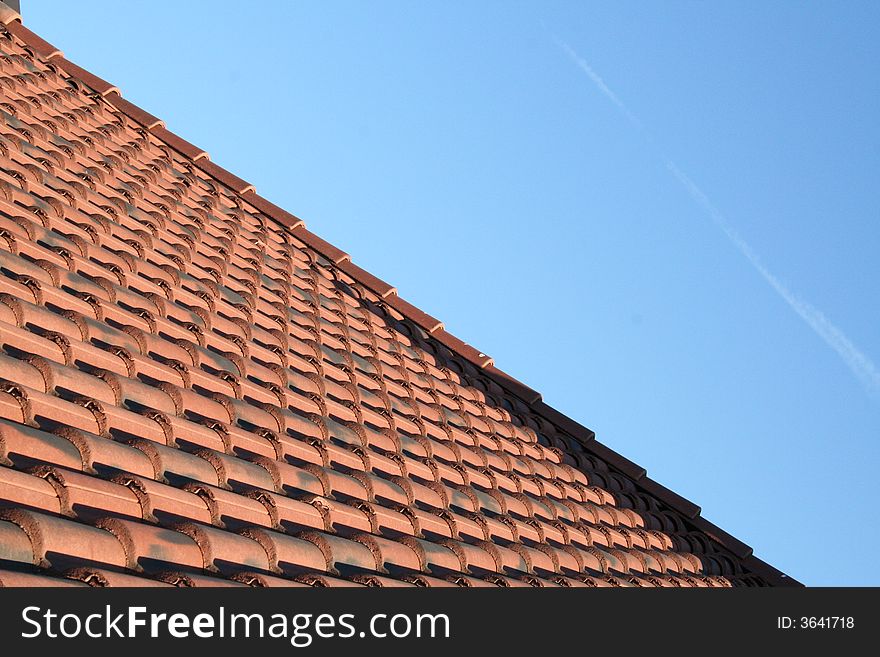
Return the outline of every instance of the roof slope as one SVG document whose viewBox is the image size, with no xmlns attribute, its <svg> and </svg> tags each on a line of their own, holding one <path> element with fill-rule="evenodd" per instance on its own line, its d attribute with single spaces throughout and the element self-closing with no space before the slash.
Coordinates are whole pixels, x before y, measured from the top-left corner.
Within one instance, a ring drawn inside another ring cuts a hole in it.
<svg viewBox="0 0 880 657">
<path fill-rule="evenodd" d="M 256 194 L 252 186 L 212 163 L 206 153 L 166 130 L 162 122 L 122 98 L 116 88 L 66 60 L 58 50 L 25 28 L 15 13 L 0 5 L 0 224 L 0 584 L 148 585 L 695 586 L 773 585 L 795 583 L 751 554 L 751 549 L 700 517 L 699 508 L 645 476 L 645 471 L 598 442 L 590 431 L 542 402 L 539 394 L 495 368 L 488 357 L 446 332 L 441 323 L 399 298 L 393 288 L 353 264 L 347 255 L 308 231 L 302 221 Z"/>
</svg>

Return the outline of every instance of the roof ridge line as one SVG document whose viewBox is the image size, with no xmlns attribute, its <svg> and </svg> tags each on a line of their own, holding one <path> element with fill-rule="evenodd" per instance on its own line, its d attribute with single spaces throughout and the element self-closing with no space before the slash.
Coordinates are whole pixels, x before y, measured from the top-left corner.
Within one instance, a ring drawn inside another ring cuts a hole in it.
<svg viewBox="0 0 880 657">
<path fill-rule="evenodd" d="M 36 54 L 86 85 L 114 108 L 141 125 L 155 137 L 192 161 L 199 169 L 236 193 L 263 213 L 291 231 L 292 235 L 329 260 L 339 269 L 378 295 L 386 304 L 417 325 L 450 350 L 476 366 L 508 392 L 517 396 L 534 412 L 555 424 L 575 438 L 586 450 L 626 476 L 652 496 L 683 516 L 692 525 L 733 554 L 750 570 L 779 584 L 800 585 L 797 581 L 754 556 L 752 548 L 702 517 L 700 507 L 647 476 L 647 470 L 597 440 L 595 432 L 544 402 L 541 394 L 494 365 L 494 359 L 448 332 L 441 321 L 429 315 L 398 295 L 397 289 L 353 263 L 349 255 L 308 230 L 304 221 L 259 195 L 253 185 L 211 161 L 208 153 L 166 128 L 164 121 L 123 98 L 119 88 L 66 59 L 63 52 L 23 25 L 21 15 L 0 0 L 0 21 L 8 32 L 19 39 Z"/>
</svg>

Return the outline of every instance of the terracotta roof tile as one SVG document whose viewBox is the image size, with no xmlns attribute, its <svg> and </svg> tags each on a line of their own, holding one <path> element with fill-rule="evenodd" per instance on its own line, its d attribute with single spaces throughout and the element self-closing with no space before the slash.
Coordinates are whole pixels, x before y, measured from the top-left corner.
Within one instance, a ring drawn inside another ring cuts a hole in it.
<svg viewBox="0 0 880 657">
<path fill-rule="evenodd" d="M 89 564 L 121 568 L 127 565 L 125 553 L 122 547 L 113 535 L 94 527 L 21 508 L 0 510 L 0 518 L 19 527 L 30 541 L 33 565 L 58 569 Z"/>
<path fill-rule="evenodd" d="M 114 482 L 130 490 L 138 500 L 141 508 L 141 516 L 144 520 L 166 525 L 193 520 L 209 524 L 215 521 L 217 514 L 212 513 L 212 509 L 204 497 L 197 494 L 190 488 L 193 484 L 188 484 L 182 489 L 143 477 L 135 477 L 129 474 L 120 474 L 113 478 Z"/>
<path fill-rule="evenodd" d="M 72 78 L 83 83 L 90 89 L 103 96 L 118 92 L 117 87 L 73 63 L 62 56 L 57 56 L 53 58 L 52 63 L 57 66 Z"/>
<path fill-rule="evenodd" d="M 51 485 L 61 503 L 61 513 L 82 520 L 94 520 L 108 516 L 129 517 L 139 519 L 143 516 L 141 505 L 134 492 L 122 485 L 82 473 L 47 465 L 36 468 L 33 473 Z"/>
<path fill-rule="evenodd" d="M 0 472 L 0 506 L 23 507 L 58 514 L 62 513 L 62 502 L 56 489 L 46 480 L 38 476 L 17 471 L 4 467 Z"/>
<path fill-rule="evenodd" d="M 6 29 L 12 34 L 23 42 L 38 55 L 44 59 L 48 60 L 54 57 L 63 57 L 63 53 L 24 26 L 19 20 L 6 23 Z"/>
<path fill-rule="evenodd" d="M 292 230 L 304 225 L 302 220 L 253 192 L 247 194 L 245 198 L 247 202 L 261 212 L 267 215 L 280 224 Z"/>
<path fill-rule="evenodd" d="M 249 183 L 234 175 L 206 158 L 192 160 L 199 169 L 210 176 L 214 179 L 222 183 L 237 193 L 242 194 L 249 191 L 254 191 L 254 187 Z M 153 128 L 159 121 L 150 115 L 144 116 L 142 114 L 140 120 L 136 117 L 132 117 L 149 128 Z M 147 125 L 146 121 L 154 124 L 152 125 Z M 114 99 L 110 102 L 116 102 Z"/>
<path fill-rule="evenodd" d="M 595 440 L 595 433 L 543 402 L 539 393 L 494 366 L 487 355 L 447 332 L 440 321 L 400 298 L 392 286 L 353 264 L 347 254 L 307 230 L 299 218 L 258 195 L 249 183 L 210 161 L 206 152 L 166 129 L 160 120 L 122 97 L 117 88 L 71 63 L 0 7 L 0 87 L 4 96 L 0 128 L 0 585 L 180 586 L 729 586 L 795 583 L 751 554 L 751 549 L 700 517 L 698 507 L 647 477 L 644 469 Z"/>
<path fill-rule="evenodd" d="M 327 564 L 324 553 L 321 549 L 312 542 L 277 532 L 255 528 L 243 531 L 244 535 L 260 544 L 268 555 L 271 571 L 293 576 L 305 572 L 327 570 Z"/>
<path fill-rule="evenodd" d="M 696 516 L 691 519 L 692 524 L 700 531 L 713 540 L 718 542 L 740 559 L 746 559 L 752 555 L 752 548 L 729 534 L 704 518 L 700 516 Z"/>
<path fill-rule="evenodd" d="M 420 310 L 400 297 L 395 294 L 387 296 L 386 303 L 406 317 L 430 333 L 443 329 L 443 324 L 437 319 Z"/>
<path fill-rule="evenodd" d="M 95 588 L 116 587 L 167 587 L 171 585 L 146 577 L 123 573 L 104 569 L 87 567 L 69 569 L 64 573 L 70 583 L 81 582 Z"/>
<path fill-rule="evenodd" d="M 56 464 L 72 468 L 83 468 L 83 456 L 75 445 L 59 436 L 16 422 L 0 419 L 0 462 L 23 469 L 31 465 L 42 463 Z M 16 401 L 16 408 L 21 408 Z"/>
<path fill-rule="evenodd" d="M 0 22 L 4 25 L 8 25 L 15 21 L 21 21 L 21 17 L 18 11 L 15 10 L 7 4 L 0 4 Z"/>
<path fill-rule="evenodd" d="M 42 587 L 79 587 L 88 586 L 88 584 L 75 580 L 17 571 L 7 570 L 0 570 L 0 587 L 15 587 L 19 588 Z"/>
<path fill-rule="evenodd" d="M 296 580 L 253 572 L 240 572 L 232 576 L 233 580 L 252 587 L 267 588 L 306 588 L 311 585 Z"/>
<path fill-rule="evenodd" d="M 183 588 L 217 588 L 242 587 L 251 586 L 252 584 L 237 580 L 240 574 L 236 573 L 228 578 L 185 572 L 172 571 L 157 574 L 156 578 L 161 581 L 170 585 Z"/>
<path fill-rule="evenodd" d="M 94 89 L 106 97 L 109 103 L 118 110 L 122 112 L 128 117 L 148 129 L 160 127 L 164 127 L 164 123 L 161 120 L 127 100 L 123 98 L 115 88 L 96 88 L 93 86 Z M 70 69 L 78 68 L 66 63 L 61 66 L 74 77 L 78 77 L 77 73 Z"/>
<path fill-rule="evenodd" d="M 207 152 L 192 144 L 162 126 L 156 126 L 151 129 L 152 134 L 164 143 L 169 145 L 181 154 L 190 159 L 196 161 L 202 158 L 208 157 Z"/>
<path fill-rule="evenodd" d="M 333 263 L 337 264 L 350 259 L 348 254 L 335 247 L 308 230 L 302 225 L 300 225 L 290 232 L 299 241 Z"/>
<path fill-rule="evenodd" d="M 250 527 L 271 527 L 275 524 L 268 509 L 257 500 L 219 488 L 194 484 L 190 484 L 187 489 L 204 500 L 212 515 L 214 524 L 233 531 Z"/>
<path fill-rule="evenodd" d="M 363 269 L 349 260 L 344 260 L 338 264 L 339 269 L 347 274 L 353 279 L 374 293 L 380 298 L 385 298 L 391 295 L 396 295 L 396 288 Z"/>
<path fill-rule="evenodd" d="M 253 539 L 216 528 L 193 523 L 185 523 L 175 527 L 177 531 L 191 538 L 197 545 L 201 552 L 204 567 L 209 571 L 227 575 L 239 570 L 269 571 L 268 555 L 263 547 Z"/>
</svg>

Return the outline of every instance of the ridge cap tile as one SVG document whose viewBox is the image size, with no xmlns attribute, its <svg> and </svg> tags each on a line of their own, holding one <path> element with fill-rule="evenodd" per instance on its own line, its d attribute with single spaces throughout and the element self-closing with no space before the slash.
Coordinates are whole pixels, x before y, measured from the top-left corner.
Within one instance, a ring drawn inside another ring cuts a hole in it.
<svg viewBox="0 0 880 657">
<path fill-rule="evenodd" d="M 157 117 L 144 110 L 138 106 L 124 98 L 122 96 L 117 88 L 114 87 L 101 92 L 107 101 L 116 109 L 122 112 L 131 119 L 143 125 L 148 131 L 158 127 L 164 127 L 165 123 Z M 200 166 L 197 161 L 196 166 Z"/>
<path fill-rule="evenodd" d="M 21 21 L 21 16 L 19 12 L 15 10 L 4 2 L 0 1 L 0 23 L 6 26 L 10 25 L 15 21 Z"/>
<path fill-rule="evenodd" d="M 360 267 L 350 260 L 344 260 L 337 264 L 338 268 L 375 293 L 382 299 L 392 296 L 397 295 L 397 289 L 364 269 Z"/>
<path fill-rule="evenodd" d="M 696 528 L 717 543 L 721 545 L 731 552 L 741 560 L 745 559 L 753 554 L 752 548 L 748 545 L 736 538 L 713 523 L 701 516 L 696 516 L 690 519 L 690 523 Z"/>
<path fill-rule="evenodd" d="M 47 60 L 57 57 L 64 57 L 63 52 L 37 35 L 25 26 L 20 20 L 20 16 L 7 21 L 5 19 L 9 11 L 15 12 L 3 3 L 6 8 L 3 12 L 0 21 L 4 23 L 8 32 L 21 40 L 37 54 Z"/>
<path fill-rule="evenodd" d="M 493 363 L 484 368 L 485 373 L 492 378 L 508 391 L 518 396 L 529 405 L 532 406 L 542 401 L 542 395 L 533 389 L 499 368 Z"/>
<path fill-rule="evenodd" d="M 680 513 L 688 519 L 695 522 L 701 511 L 700 507 L 678 494 L 647 476 L 643 476 L 635 483 L 638 487 L 648 492 L 654 497 Z"/>
<path fill-rule="evenodd" d="M 156 125 L 150 129 L 151 134 L 170 146 L 181 154 L 195 162 L 203 158 L 209 159 L 208 153 L 204 150 L 196 146 L 185 140 L 175 133 L 170 131 L 163 125 Z"/>
<path fill-rule="evenodd" d="M 336 265 L 342 262 L 351 259 L 349 255 L 305 228 L 305 224 L 300 224 L 290 231 L 294 237 L 313 249 Z"/>
<path fill-rule="evenodd" d="M 58 67 L 70 76 L 79 80 L 96 92 L 101 96 L 105 97 L 111 94 L 119 94 L 119 89 L 115 86 L 92 73 L 84 69 L 62 56 L 57 56 L 52 59 L 51 63 Z"/>
<path fill-rule="evenodd" d="M 251 188 L 242 195 L 245 200 L 261 212 L 272 218 L 285 227 L 292 230 L 305 225 L 302 219 L 290 213 L 256 193 L 255 189 Z"/>
<path fill-rule="evenodd" d="M 646 476 L 647 472 L 645 468 L 633 462 L 605 445 L 596 439 L 592 439 L 584 444 L 585 449 L 601 459 L 605 463 L 613 467 L 637 482 Z"/>
<path fill-rule="evenodd" d="M 243 196 L 248 192 L 255 192 L 254 186 L 222 167 L 205 157 L 194 161 L 195 166 L 205 173 L 219 181 L 238 194 Z M 150 115 L 154 120 L 159 121 Z"/>
</svg>

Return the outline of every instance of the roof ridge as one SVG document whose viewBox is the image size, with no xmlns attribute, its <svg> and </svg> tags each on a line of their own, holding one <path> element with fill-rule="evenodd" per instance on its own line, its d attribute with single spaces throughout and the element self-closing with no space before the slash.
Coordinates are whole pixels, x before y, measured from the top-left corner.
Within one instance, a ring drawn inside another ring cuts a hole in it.
<svg viewBox="0 0 880 657">
<path fill-rule="evenodd" d="M 509 393 L 518 397 L 530 409 L 574 437 L 587 451 L 629 478 L 647 493 L 681 515 L 695 528 L 736 556 L 744 567 L 777 585 L 801 585 L 797 581 L 754 556 L 752 548 L 702 517 L 700 507 L 647 476 L 647 470 L 597 440 L 595 432 L 545 403 L 541 394 L 496 366 L 492 358 L 447 331 L 443 323 L 399 296 L 396 288 L 352 262 L 350 255 L 322 239 L 307 229 L 304 221 L 259 195 L 253 185 L 211 161 L 208 153 L 168 129 L 162 120 L 124 98 L 119 88 L 66 59 L 63 52 L 23 25 L 20 14 L 0 0 L 0 21 L 11 34 L 37 55 L 82 83 L 115 109 L 141 125 L 152 135 L 192 161 L 198 169 L 234 192 L 247 202 L 291 232 L 293 236 L 333 263 L 336 267 L 379 296 L 384 303 L 421 328 L 430 336 L 475 366 Z"/>
</svg>

